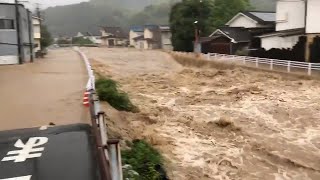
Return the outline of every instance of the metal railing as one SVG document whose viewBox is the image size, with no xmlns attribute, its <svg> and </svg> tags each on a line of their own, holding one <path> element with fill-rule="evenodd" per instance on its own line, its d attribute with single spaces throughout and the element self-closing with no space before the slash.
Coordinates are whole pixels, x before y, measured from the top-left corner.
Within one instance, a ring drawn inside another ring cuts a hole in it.
<svg viewBox="0 0 320 180">
<path fill-rule="evenodd" d="M 74 47 L 74 50 L 79 53 L 84 62 L 85 63 L 89 78 L 86 87 L 86 91 L 90 93 L 89 97 L 90 103 L 90 109 L 92 129 L 95 139 L 100 169 L 101 180 L 122 180 L 122 171 L 121 156 L 120 149 L 119 140 L 115 139 L 108 139 L 107 132 L 106 118 L 106 114 L 102 111 L 101 111 L 99 99 L 95 91 L 95 77 L 90 63 L 88 59 L 84 53 L 80 51 L 79 47 Z"/>
<path fill-rule="evenodd" d="M 255 57 L 245 56 L 229 55 L 225 54 L 210 53 L 206 54 L 206 59 L 209 60 L 220 60 L 237 62 L 241 63 L 245 65 L 248 63 L 252 63 L 258 68 L 262 65 L 268 65 L 270 70 L 274 70 L 276 66 L 285 67 L 287 72 L 291 73 L 293 68 L 301 69 L 305 69 L 308 75 L 311 76 L 313 71 L 317 71 L 320 72 L 320 63 L 314 63 L 302 62 L 285 60 L 273 59 Z"/>
</svg>

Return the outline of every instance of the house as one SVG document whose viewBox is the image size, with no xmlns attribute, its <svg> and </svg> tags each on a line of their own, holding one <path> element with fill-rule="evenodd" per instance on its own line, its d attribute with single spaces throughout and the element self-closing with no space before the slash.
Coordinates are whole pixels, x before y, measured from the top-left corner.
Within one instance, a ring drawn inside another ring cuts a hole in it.
<svg viewBox="0 0 320 180">
<path fill-rule="evenodd" d="M 207 38 L 200 38 L 201 44 L 201 48 L 203 53 L 209 53 L 211 52 L 225 54 L 235 54 L 237 50 L 241 50 L 247 47 L 248 47 L 252 37 L 250 33 L 246 28 L 242 27 L 231 27 L 225 26 L 227 27 L 222 27 L 218 29 L 214 32 Z"/>
<path fill-rule="evenodd" d="M 91 41 L 95 44 L 97 45 L 101 45 L 102 41 L 101 39 L 101 35 L 100 35 L 97 33 L 86 32 L 85 37 Z"/>
<path fill-rule="evenodd" d="M 79 32 L 75 35 L 77 36 L 73 36 L 77 38 L 84 37 L 84 34 L 86 33 Z"/>
<path fill-rule="evenodd" d="M 143 26 L 143 33 L 142 33 L 140 28 L 138 33 L 136 32 L 131 34 L 133 46 L 138 49 L 160 49 L 171 50 L 173 49 L 171 41 L 171 34 L 170 27 L 168 26 L 150 25 L 147 25 Z"/>
<path fill-rule="evenodd" d="M 100 36 L 99 32 L 78 32 L 74 38 L 81 38 L 90 40 L 91 42 L 97 45 L 101 45 L 102 41 L 101 38 L 101 34 Z"/>
<path fill-rule="evenodd" d="M 276 32 L 264 34 L 258 37 L 261 39 L 261 46 L 262 50 L 252 54 L 256 55 L 263 54 L 264 57 L 287 59 L 301 61 L 316 62 L 320 62 L 320 49 L 316 48 L 319 43 L 320 29 L 320 24 L 318 23 L 320 15 L 320 0 L 297 0 L 293 1 L 283 0 L 278 0 L 277 4 L 276 13 Z"/>
<path fill-rule="evenodd" d="M 168 50 L 173 50 L 172 41 L 171 43 L 171 38 L 172 36 L 171 31 L 169 26 L 159 26 L 161 34 L 161 49 Z"/>
<path fill-rule="evenodd" d="M 138 36 L 143 36 L 144 32 L 144 26 L 132 26 L 131 28 L 130 26 L 129 36 L 130 46 L 138 48 L 136 47 L 138 47 L 136 43 L 135 38 L 140 37 Z"/>
<path fill-rule="evenodd" d="M 41 42 L 40 44 L 41 38 L 41 23 L 42 19 L 38 17 L 34 16 L 32 18 L 33 29 L 34 45 L 34 51 L 35 53 L 41 51 Z"/>
<path fill-rule="evenodd" d="M 144 29 L 144 49 L 160 49 L 161 47 L 161 34 L 159 26 L 155 25 L 146 25 Z"/>
<path fill-rule="evenodd" d="M 240 12 L 236 15 L 223 26 L 214 31 L 209 37 L 201 37 L 199 41 L 200 47 L 202 53 L 209 53 L 236 54 L 241 53 L 247 51 L 251 48 L 259 47 L 260 45 L 259 43 L 255 43 L 259 38 L 255 36 L 274 31 L 275 25 L 275 21 L 276 17 L 274 12 L 256 11 L 246 11 L 244 12 Z"/>
<path fill-rule="evenodd" d="M 120 27 L 102 27 L 101 32 L 101 45 L 110 47 L 117 46 L 127 46 L 129 42 L 128 43 L 128 38 L 126 34 L 124 32 Z"/>
<path fill-rule="evenodd" d="M 33 36 L 32 15 L 30 11 L 26 9 L 23 5 L 19 4 L 18 5 L 7 3 L 0 3 L 0 64 L 21 64 L 25 62 L 32 62 L 34 57 L 33 42 L 34 38 Z M 18 10 L 18 13 L 16 13 L 16 6 Z"/>
</svg>

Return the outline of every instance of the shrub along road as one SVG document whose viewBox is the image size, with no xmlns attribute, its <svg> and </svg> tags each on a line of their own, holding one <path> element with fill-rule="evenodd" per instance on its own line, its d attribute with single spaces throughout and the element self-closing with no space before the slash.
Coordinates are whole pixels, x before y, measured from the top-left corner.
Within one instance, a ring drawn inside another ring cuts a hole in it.
<svg viewBox="0 0 320 180">
<path fill-rule="evenodd" d="M 86 110 L 82 105 L 82 96 L 87 79 L 87 74 L 83 63 L 78 54 L 71 49 L 60 49 L 50 51 L 46 58 L 37 60 L 33 63 L 20 65 L 6 66 L 0 66 L 0 97 L 1 101 L 0 108 L 0 130 L 5 130 L 21 128 L 26 128 L 47 125 L 51 122 L 57 125 L 80 123 L 88 123 L 90 118 Z"/>
</svg>

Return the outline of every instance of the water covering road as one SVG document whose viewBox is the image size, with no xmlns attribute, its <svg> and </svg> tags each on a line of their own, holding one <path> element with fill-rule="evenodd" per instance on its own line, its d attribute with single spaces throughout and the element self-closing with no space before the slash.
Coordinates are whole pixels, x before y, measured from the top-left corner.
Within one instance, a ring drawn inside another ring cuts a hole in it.
<svg viewBox="0 0 320 180">
<path fill-rule="evenodd" d="M 59 125 L 79 123 L 88 123 L 90 118 L 87 111 L 82 105 L 82 96 L 87 80 L 87 74 L 83 63 L 78 54 L 71 49 L 58 49 L 51 51 L 45 59 L 36 60 L 36 62 L 28 64 L 7 66 L 0 66 L 0 97 L 1 101 L 0 106 L 0 130 L 8 130 L 12 129 L 36 127 L 40 126 L 47 125 L 51 122 Z"/>
</svg>

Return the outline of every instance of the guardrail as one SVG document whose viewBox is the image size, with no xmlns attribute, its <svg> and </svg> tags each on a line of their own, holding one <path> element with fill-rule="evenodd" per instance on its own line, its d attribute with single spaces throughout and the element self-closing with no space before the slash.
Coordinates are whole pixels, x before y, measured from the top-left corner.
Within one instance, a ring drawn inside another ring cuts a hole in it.
<svg viewBox="0 0 320 180">
<path fill-rule="evenodd" d="M 226 60 L 230 61 L 239 62 L 245 65 L 248 63 L 252 63 L 255 64 L 255 67 L 259 68 L 260 65 L 265 64 L 263 65 L 268 65 L 270 70 L 274 70 L 275 66 L 279 66 L 286 67 L 288 73 L 292 72 L 292 68 L 304 69 L 306 70 L 308 75 L 311 76 L 313 71 L 319 71 L 320 73 L 320 63 L 312 63 L 293 61 L 274 59 L 262 58 L 246 56 L 229 55 L 225 54 L 209 53 L 207 54 L 206 55 L 206 59 L 209 60 Z"/>
<path fill-rule="evenodd" d="M 74 47 L 74 50 L 79 53 L 84 62 L 85 63 L 89 78 L 86 87 L 86 91 L 90 92 L 89 99 L 92 128 L 95 139 L 100 169 L 100 173 L 102 180 L 123 180 L 122 174 L 122 170 L 121 157 L 120 149 L 119 140 L 113 139 L 108 139 L 107 134 L 106 117 L 105 113 L 101 110 L 100 106 L 100 102 L 95 90 L 95 77 L 90 63 L 88 59 L 84 53 L 80 51 L 79 47 Z"/>
</svg>

